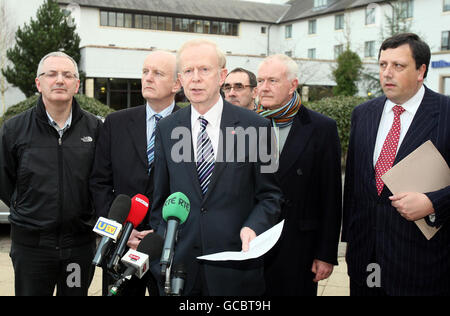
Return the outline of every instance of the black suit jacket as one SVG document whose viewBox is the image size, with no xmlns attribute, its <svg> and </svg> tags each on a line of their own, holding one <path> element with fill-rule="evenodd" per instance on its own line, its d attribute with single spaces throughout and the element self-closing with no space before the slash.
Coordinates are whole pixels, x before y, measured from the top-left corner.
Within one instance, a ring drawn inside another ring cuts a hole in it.
<svg viewBox="0 0 450 316">
<path fill-rule="evenodd" d="M 146 105 L 140 106 L 115 112 L 108 115 L 100 132 L 93 169 L 90 180 L 90 186 L 97 216 L 107 217 L 111 205 L 117 195 L 121 194 L 125 194 L 131 197 L 139 193 L 148 197 L 152 204 L 153 184 L 153 171 L 148 175 L 147 141 L 146 122 Z M 143 220 L 144 228 L 148 224 L 148 220 Z M 175 106 L 174 111 L 180 108 Z"/>
<path fill-rule="evenodd" d="M 369 273 L 365 271 L 370 263 L 378 263 L 381 268 L 381 286 L 389 295 L 434 295 L 450 293 L 450 187 L 427 194 L 436 209 L 436 224 L 444 226 L 429 242 L 423 235 L 415 223 L 405 220 L 395 209 L 388 198 L 392 194 L 385 185 L 381 197 L 377 194 L 373 161 L 373 156 L 378 128 L 386 98 L 383 96 L 367 102 L 357 107 L 352 114 L 352 125 L 346 170 L 344 201 L 343 240 L 348 242 L 347 255 L 348 271 L 351 278 L 364 286 Z M 418 147 L 428 140 L 432 141 L 448 163 L 450 163 L 450 98 L 436 93 L 426 88 L 425 94 L 406 136 L 398 150 L 394 165 L 403 159 Z"/>
<path fill-rule="evenodd" d="M 177 245 L 175 251 L 174 264 L 182 263 L 186 266 L 187 276 L 184 294 L 189 295 L 194 285 L 196 278 L 200 278 L 198 256 L 224 251 L 241 251 L 240 229 L 245 226 L 252 228 L 258 235 L 273 226 L 279 218 L 281 193 L 276 183 L 274 173 L 260 173 L 261 161 L 248 162 L 250 153 L 247 147 L 245 154 L 247 162 L 216 162 L 207 194 L 203 197 L 201 193 L 191 139 L 191 106 L 177 112 L 159 122 L 156 135 L 155 180 L 154 202 L 151 214 L 151 224 L 162 236 L 166 229 L 166 223 L 162 218 L 162 207 L 167 197 L 174 192 L 183 192 L 190 199 L 190 213 L 185 223 L 180 226 Z M 204 272 L 208 289 L 210 295 L 258 295 L 264 292 L 263 264 L 261 259 L 240 262 L 203 262 Z M 227 134 L 226 128 L 270 127 L 270 122 L 251 111 L 233 105 L 224 101 L 221 123 L 222 136 Z M 171 156 L 171 152 L 183 139 L 172 139 L 171 134 L 175 127 L 182 127 L 189 134 L 184 136 L 185 150 L 189 151 L 187 161 L 175 162 Z M 218 156 L 228 157 L 236 148 L 236 143 L 232 150 L 220 149 L 227 142 L 221 137 Z M 234 137 L 229 130 L 227 137 Z M 158 263 L 154 271 L 159 271 Z"/>
<path fill-rule="evenodd" d="M 341 152 L 336 122 L 327 117 L 302 106 L 295 117 L 280 157 L 280 164 L 277 175 L 285 200 L 285 204 L 282 210 L 282 217 L 286 220 L 283 232 L 279 242 L 266 257 L 266 268 L 267 292 L 271 295 L 315 295 L 315 287 L 312 281 L 314 277 L 311 270 L 313 260 L 316 259 L 337 265 L 337 252 L 341 223 L 342 199 Z"/>
</svg>

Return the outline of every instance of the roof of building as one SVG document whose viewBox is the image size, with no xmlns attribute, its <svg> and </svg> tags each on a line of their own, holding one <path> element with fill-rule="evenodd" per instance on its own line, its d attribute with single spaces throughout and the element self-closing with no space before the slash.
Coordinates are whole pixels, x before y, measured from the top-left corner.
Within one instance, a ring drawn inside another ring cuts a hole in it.
<svg viewBox="0 0 450 316">
<path fill-rule="evenodd" d="M 59 0 L 59 4 L 77 4 L 81 6 L 118 10 L 143 11 L 155 14 L 165 14 L 194 17 L 242 21 L 251 22 L 274 23 L 282 23 L 305 19 L 317 16 L 334 13 L 367 5 L 373 3 L 385 2 L 388 0 L 329 0 L 329 4 L 321 8 L 314 8 L 314 0 L 291 0 L 284 4 L 273 4 L 253 2 L 237 0 Z"/>
<path fill-rule="evenodd" d="M 235 0 L 138 0 L 59 0 L 59 4 L 71 4 L 75 3 L 81 6 L 109 9 L 117 9 L 135 11 L 145 11 L 150 13 L 198 17 L 206 17 L 220 19 L 242 21 L 254 22 L 275 23 L 290 9 L 289 5 L 270 4 Z"/>
<path fill-rule="evenodd" d="M 339 12 L 349 9 L 351 9 L 369 5 L 371 3 L 378 3 L 387 1 L 385 0 L 329 0 L 329 5 L 319 8 L 314 8 L 314 0 L 290 0 L 287 4 L 291 5 L 291 9 L 285 14 L 280 22 L 283 23 L 292 21 L 297 20 L 305 19 L 317 16 Z"/>
</svg>

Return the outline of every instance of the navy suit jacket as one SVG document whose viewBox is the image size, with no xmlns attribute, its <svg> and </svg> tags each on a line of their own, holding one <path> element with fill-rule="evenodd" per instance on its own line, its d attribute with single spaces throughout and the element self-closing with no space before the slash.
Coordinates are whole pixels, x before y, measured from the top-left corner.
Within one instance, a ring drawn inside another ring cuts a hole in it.
<svg viewBox="0 0 450 316">
<path fill-rule="evenodd" d="M 216 161 L 207 193 L 203 198 L 200 188 L 191 138 L 191 107 L 184 108 L 159 122 L 156 131 L 154 177 L 155 181 L 154 202 L 151 214 L 151 226 L 162 236 L 165 232 L 167 224 L 162 218 L 162 208 L 167 197 L 174 192 L 183 192 L 190 199 L 190 213 L 185 223 L 180 225 L 178 239 L 175 250 L 174 264 L 185 264 L 187 274 L 184 294 L 190 295 L 196 279 L 200 277 L 199 271 L 200 261 L 195 257 L 225 251 L 241 251 L 240 230 L 244 227 L 250 227 L 258 235 L 272 227 L 278 219 L 280 212 L 281 192 L 276 182 L 275 173 L 260 173 L 261 161 L 249 162 L 250 150 L 246 147 L 245 157 L 246 162 L 230 161 L 229 153 L 236 152 L 236 142 L 234 148 L 222 148 L 226 141 L 223 136 L 229 137 L 239 133 L 232 134 L 227 128 L 267 127 L 270 131 L 270 122 L 251 111 L 233 105 L 224 101 L 221 123 L 221 137 L 219 141 L 218 157 L 226 157 L 222 162 Z M 263 263 L 260 258 L 241 262 L 203 262 L 204 272 L 209 293 L 214 296 L 261 295 L 264 291 Z M 187 161 L 176 162 L 172 157 L 172 149 L 179 148 L 180 138 L 172 139 L 172 132 L 177 126 L 189 131 L 189 135 L 184 135 L 184 144 L 189 144 L 182 149 L 189 151 Z M 153 271 L 157 274 L 158 264 L 154 264 Z"/>
<path fill-rule="evenodd" d="M 382 195 L 378 196 L 375 183 L 375 173 L 373 163 L 373 156 L 378 128 L 386 98 L 384 96 L 369 101 L 357 107 L 352 114 L 352 124 L 346 169 L 342 241 L 348 241 L 346 258 L 350 277 L 361 285 L 365 284 L 370 271 L 366 271 L 370 263 L 378 263 L 381 268 L 381 287 L 390 295 L 434 295 L 450 293 L 450 186 L 436 192 L 426 193 L 434 205 L 436 216 L 436 225 L 444 227 L 429 241 L 422 234 L 416 224 L 403 218 L 391 204 L 389 198 L 392 194 L 385 185 Z M 450 98 L 426 89 L 425 94 L 411 125 L 398 151 L 394 164 L 396 164 L 425 142 L 430 139 L 450 165 Z"/>
<path fill-rule="evenodd" d="M 341 149 L 336 122 L 330 118 L 309 109 L 302 105 L 294 119 L 280 157 L 280 165 L 277 175 L 285 200 L 282 210 L 282 218 L 286 220 L 282 235 L 278 243 L 266 256 L 266 278 L 268 295 L 316 295 L 317 290 L 313 282 L 314 275 L 311 271 L 313 260 L 316 259 L 337 265 L 337 254 L 341 224 L 342 196 Z"/>
<path fill-rule="evenodd" d="M 148 170 L 146 120 L 146 105 L 142 105 L 137 107 L 126 109 L 112 113 L 107 116 L 100 133 L 92 172 L 90 180 L 90 187 L 96 211 L 97 216 L 107 217 L 111 205 L 117 195 L 124 194 L 132 197 L 137 194 L 142 194 L 148 197 L 152 203 L 153 185 L 153 171 L 148 175 Z M 148 219 L 143 221 L 144 225 L 143 230 L 148 223 Z M 175 105 L 174 112 L 180 108 Z"/>
</svg>

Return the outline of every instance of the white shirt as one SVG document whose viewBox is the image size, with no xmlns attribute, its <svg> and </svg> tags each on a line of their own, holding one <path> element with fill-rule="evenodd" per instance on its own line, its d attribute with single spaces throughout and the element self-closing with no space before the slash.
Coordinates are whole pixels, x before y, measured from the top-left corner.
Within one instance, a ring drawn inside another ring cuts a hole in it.
<svg viewBox="0 0 450 316">
<path fill-rule="evenodd" d="M 203 116 L 208 122 L 206 127 L 206 131 L 211 141 L 214 152 L 215 160 L 217 160 L 218 146 L 219 144 L 221 119 L 223 110 L 223 100 L 221 96 L 218 101 L 209 111 L 202 115 L 191 105 L 191 122 L 192 138 L 193 146 L 195 161 L 197 161 L 197 139 L 201 129 L 201 125 L 198 117 Z"/>
<path fill-rule="evenodd" d="M 146 109 L 146 119 L 147 125 L 146 123 L 147 131 L 147 144 L 151 143 L 150 142 L 151 137 L 155 128 L 156 118 L 155 120 L 155 115 L 158 114 L 162 116 L 162 118 L 164 118 L 172 113 L 175 106 L 175 102 L 172 103 L 172 104 L 163 110 L 159 113 L 155 112 L 147 102 Z"/>
<path fill-rule="evenodd" d="M 416 113 L 423 99 L 425 93 L 425 89 L 423 85 L 416 94 L 404 104 L 397 104 L 402 106 L 405 110 L 400 116 L 400 120 L 401 128 L 399 141 L 398 148 L 400 148 L 401 144 L 405 137 Z M 375 168 L 375 166 L 382 149 L 385 140 L 392 126 L 394 118 L 394 114 L 392 109 L 396 104 L 391 101 L 387 99 L 380 122 L 377 135 L 375 147 L 374 149 L 373 164 Z"/>
</svg>

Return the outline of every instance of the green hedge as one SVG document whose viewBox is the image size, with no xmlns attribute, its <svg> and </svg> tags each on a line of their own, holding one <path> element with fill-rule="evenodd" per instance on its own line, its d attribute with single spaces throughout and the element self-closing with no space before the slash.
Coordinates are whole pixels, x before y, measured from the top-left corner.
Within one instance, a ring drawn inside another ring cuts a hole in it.
<svg viewBox="0 0 450 316">
<path fill-rule="evenodd" d="M 75 97 L 80 105 L 82 109 L 83 109 L 97 116 L 104 117 L 115 111 L 99 101 L 93 98 L 78 94 Z M 8 109 L 3 117 L 0 117 L 0 127 L 3 123 L 3 122 L 14 116 L 23 112 L 29 109 L 34 106 L 37 102 L 39 95 L 35 95 L 9 108 Z"/>
<path fill-rule="evenodd" d="M 305 103 L 305 106 L 309 108 L 325 115 L 333 119 L 337 122 L 338 131 L 342 148 L 342 156 L 343 162 L 345 162 L 347 154 L 351 124 L 351 115 L 354 108 L 368 99 L 361 97 L 356 97 L 336 96 L 338 97 L 325 98 L 318 101 Z"/>
</svg>

